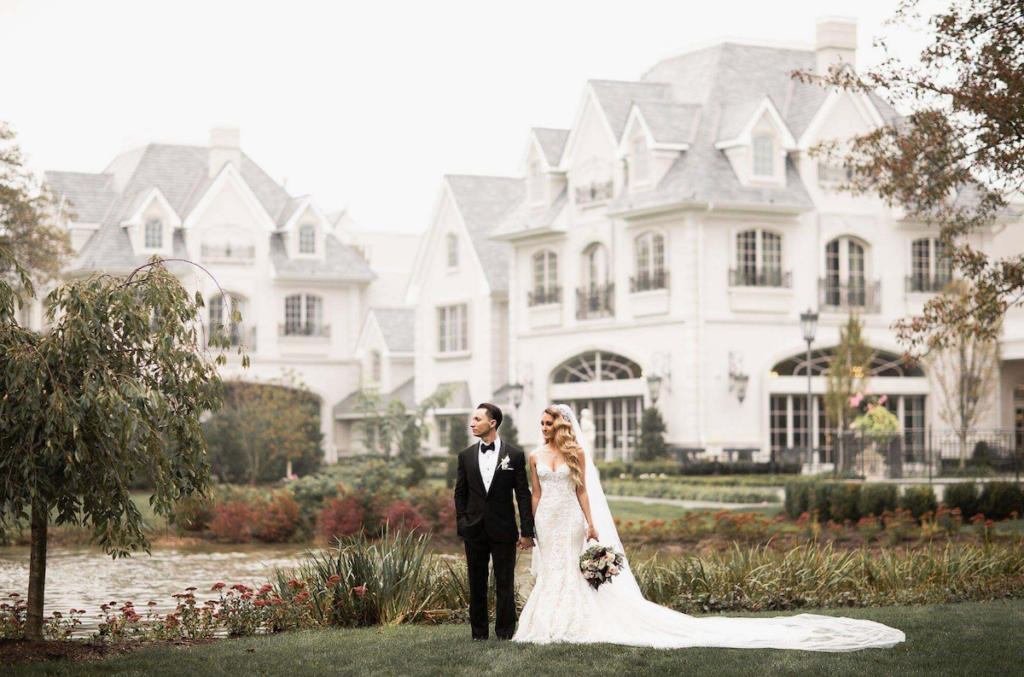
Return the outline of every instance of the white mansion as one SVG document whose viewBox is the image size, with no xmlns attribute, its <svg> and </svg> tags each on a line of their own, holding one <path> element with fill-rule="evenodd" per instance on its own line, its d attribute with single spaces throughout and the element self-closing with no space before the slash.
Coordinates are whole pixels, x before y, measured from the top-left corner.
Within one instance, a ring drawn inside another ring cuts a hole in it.
<svg viewBox="0 0 1024 677">
<path fill-rule="evenodd" d="M 662 60 L 634 82 L 589 80 L 570 129 L 532 129 L 522 157 L 522 178 L 446 176 L 413 270 L 406 301 L 416 306 L 415 398 L 420 399 L 446 383 L 456 395 L 438 417 L 435 451 L 445 447 L 444 434 L 482 400 L 510 407 L 522 397 L 515 414 L 521 442 L 528 448 L 539 441 L 537 417 L 549 402 L 566 402 L 593 410 L 599 454 L 622 459 L 634 447 L 640 411 L 656 402 L 666 421 L 672 446 L 767 461 L 770 450 L 825 445 L 822 369 L 839 340 L 839 327 L 853 311 L 864 319 L 866 339 L 875 352 L 870 384 L 908 429 L 939 425 L 936 390 L 924 368 L 903 369 L 891 323 L 920 307 L 952 274 L 930 224 L 911 221 L 872 197 L 856 197 L 834 190 L 845 169 L 817 162 L 808 152 L 819 140 L 848 137 L 900 118 L 881 98 L 801 83 L 790 76 L 796 68 L 821 72 L 838 59 L 856 66 L 856 24 L 840 18 L 817 22 L 817 46 L 807 49 L 723 42 Z M 996 402 L 983 425 L 1014 428 L 1024 416 L 1024 314 L 1015 311 L 1007 319 Z M 976 235 L 976 245 L 990 252 L 1024 251 L 1022 229 L 1004 219 Z M 798 316 L 808 308 L 821 313 L 809 365 Z M 808 404 L 808 368 L 814 396 Z"/>
<path fill-rule="evenodd" d="M 229 307 L 217 284 L 239 304 L 244 324 L 231 327 L 232 340 L 244 342 L 252 366 L 243 371 L 238 355 L 231 353 L 223 375 L 265 382 L 292 374 L 320 398 L 326 460 L 333 463 L 339 450 L 348 450 L 348 423 L 341 419 L 335 424 L 334 409 L 364 384 L 392 391 L 411 378 L 412 310 L 402 307 L 408 275 L 420 236 L 362 231 L 345 212 L 326 215 L 309 196 L 293 197 L 240 150 L 238 129 L 213 129 L 208 147 L 149 143 L 124 150 L 101 173 L 45 172 L 44 180 L 61 200 L 75 255 L 65 272 L 68 277 L 86 276 L 98 271 L 123 274 L 145 263 L 153 254 L 195 261 L 210 271 L 214 279 L 192 266 L 171 261 L 168 265 L 188 288 L 201 291 L 208 304 L 203 326 L 230 325 Z M 39 328 L 44 320 L 40 301 L 26 307 L 19 321 Z M 396 341 L 395 332 L 407 334 Z"/>
</svg>

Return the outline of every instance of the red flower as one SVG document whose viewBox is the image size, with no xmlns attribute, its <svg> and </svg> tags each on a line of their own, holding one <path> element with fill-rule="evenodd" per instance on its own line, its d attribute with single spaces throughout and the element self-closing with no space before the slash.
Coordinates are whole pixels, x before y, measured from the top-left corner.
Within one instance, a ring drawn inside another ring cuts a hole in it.
<svg viewBox="0 0 1024 677">
<path fill-rule="evenodd" d="M 212 586 L 211 590 L 215 591 L 218 590 L 222 589 L 227 586 L 222 582 L 218 582 Z"/>
<path fill-rule="evenodd" d="M 338 575 L 336 574 L 331 576 L 328 580 L 328 584 L 333 584 L 338 583 L 341 579 L 342 578 Z"/>
<path fill-rule="evenodd" d="M 364 585 L 359 585 L 361 586 L 356 586 L 351 589 L 351 591 L 355 596 L 360 597 L 364 596 L 367 591 L 367 587 Z"/>
</svg>

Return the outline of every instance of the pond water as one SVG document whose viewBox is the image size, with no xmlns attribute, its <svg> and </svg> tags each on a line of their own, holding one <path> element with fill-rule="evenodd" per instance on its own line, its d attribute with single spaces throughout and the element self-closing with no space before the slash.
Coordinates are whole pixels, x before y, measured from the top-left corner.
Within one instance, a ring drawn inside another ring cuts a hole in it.
<svg viewBox="0 0 1024 677">
<path fill-rule="evenodd" d="M 194 585 L 199 602 L 218 597 L 210 589 L 216 582 L 237 583 L 258 587 L 271 579 L 276 568 L 290 568 L 301 562 L 309 550 L 320 546 L 295 544 L 277 545 L 233 545 L 203 544 L 194 546 L 153 546 L 151 555 L 141 552 L 130 557 L 114 560 L 95 547 L 49 548 L 47 562 L 45 616 L 56 610 L 66 614 L 70 608 L 84 609 L 86 613 L 78 635 L 89 634 L 96 629 L 101 605 L 105 603 L 132 601 L 139 612 L 143 614 L 150 599 L 158 604 L 151 608 L 163 615 L 177 607 L 173 595 Z M 0 547 L 0 597 L 6 599 L 12 591 L 26 596 L 28 581 L 29 551 L 27 547 Z M 529 554 L 521 552 L 517 564 L 517 578 L 525 595 L 530 590 Z M 447 554 L 460 555 L 465 552 L 459 544 L 437 547 L 436 551 Z"/>
</svg>

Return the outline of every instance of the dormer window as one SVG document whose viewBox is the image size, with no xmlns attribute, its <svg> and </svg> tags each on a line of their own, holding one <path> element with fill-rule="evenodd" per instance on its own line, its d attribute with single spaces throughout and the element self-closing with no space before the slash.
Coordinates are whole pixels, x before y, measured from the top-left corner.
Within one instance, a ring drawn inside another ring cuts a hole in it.
<svg viewBox="0 0 1024 677">
<path fill-rule="evenodd" d="M 382 376 L 382 357 L 379 351 L 374 350 L 371 354 L 371 378 L 374 383 L 380 383 Z"/>
<path fill-rule="evenodd" d="M 300 226 L 298 233 L 299 254 L 316 254 L 316 231 L 315 226 L 307 224 Z"/>
<path fill-rule="evenodd" d="M 758 135 L 753 138 L 752 147 L 752 161 L 753 175 L 757 177 L 770 177 L 774 176 L 774 139 L 768 135 Z"/>
<path fill-rule="evenodd" d="M 146 220 L 144 227 L 144 246 L 148 249 L 162 249 L 164 240 L 163 237 L 163 225 L 160 219 L 153 218 Z"/>
<path fill-rule="evenodd" d="M 632 148 L 633 180 L 636 184 L 645 183 L 649 177 L 649 165 L 648 150 L 646 140 L 642 135 L 634 139 Z"/>
<path fill-rule="evenodd" d="M 529 190 L 531 203 L 536 205 L 544 202 L 544 179 L 539 160 L 533 160 L 529 166 Z"/>
<path fill-rule="evenodd" d="M 452 233 L 447 235 L 447 266 L 451 269 L 457 268 L 459 263 L 458 238 L 456 234 Z"/>
</svg>

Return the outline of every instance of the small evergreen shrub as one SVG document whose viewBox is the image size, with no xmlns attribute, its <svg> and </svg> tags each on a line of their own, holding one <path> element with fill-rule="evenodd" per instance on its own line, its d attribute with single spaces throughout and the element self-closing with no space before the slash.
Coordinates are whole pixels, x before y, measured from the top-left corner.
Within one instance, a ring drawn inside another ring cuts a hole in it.
<svg viewBox="0 0 1024 677">
<path fill-rule="evenodd" d="M 899 507 L 910 511 L 910 512 L 915 519 L 920 519 L 923 514 L 930 511 L 934 513 L 938 507 L 938 503 L 932 486 L 908 486 L 899 500 Z"/>
<path fill-rule="evenodd" d="M 1020 486 L 1010 482 L 998 482 L 985 483 L 979 498 L 979 512 L 983 513 L 986 518 L 999 521 L 1010 518 L 1012 513 L 1016 512 L 1017 516 L 1024 514 L 1024 491 Z"/>
<path fill-rule="evenodd" d="M 894 484 L 878 483 L 868 483 L 861 486 L 858 509 L 862 517 L 870 515 L 879 516 L 887 510 L 894 511 L 898 506 L 898 486 Z"/>
<path fill-rule="evenodd" d="M 949 483 L 945 485 L 943 499 L 943 503 L 952 508 L 960 508 L 962 519 L 967 520 L 974 516 L 978 511 L 979 488 L 977 484 L 973 482 L 966 482 L 962 483 Z"/>
</svg>

